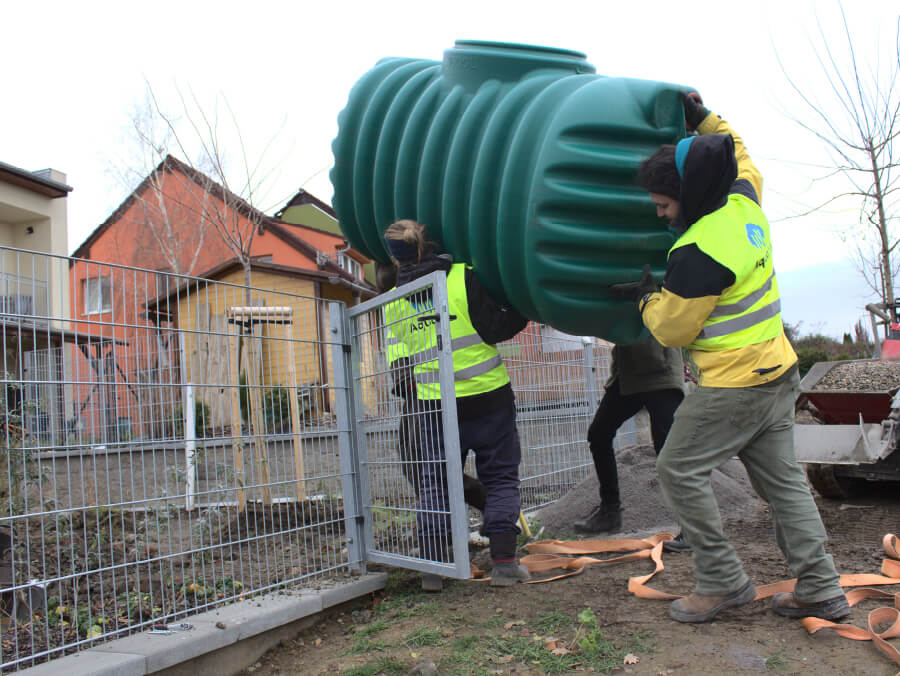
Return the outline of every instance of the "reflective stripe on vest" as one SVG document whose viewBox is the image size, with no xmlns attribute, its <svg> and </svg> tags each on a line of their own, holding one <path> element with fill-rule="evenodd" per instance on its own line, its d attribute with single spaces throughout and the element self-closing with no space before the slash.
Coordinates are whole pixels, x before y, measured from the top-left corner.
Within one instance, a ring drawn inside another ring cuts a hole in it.
<svg viewBox="0 0 900 676">
<path fill-rule="evenodd" d="M 469 367 L 454 371 L 454 381 L 460 381 L 470 379 L 488 373 L 492 370 L 502 365 L 502 358 L 498 354 L 485 361 Z M 417 383 L 428 384 L 439 382 L 439 371 L 428 371 L 430 372 L 418 373 L 415 376 Z"/>
<path fill-rule="evenodd" d="M 772 260 L 772 249 L 768 223 L 762 210 L 755 202 L 741 195 L 732 194 L 724 206 L 694 223 L 673 246 L 670 253 L 683 246 L 694 244 L 704 253 L 731 271 L 735 278 L 734 284 L 723 291 L 699 334 L 688 348 L 707 351 L 731 350 L 766 341 L 779 335 L 783 330 L 780 314 L 781 302 Z"/>
<path fill-rule="evenodd" d="M 451 340 L 451 350 L 454 351 L 460 350 L 466 347 L 477 345 L 483 342 L 478 334 L 474 334 Z M 423 350 L 410 356 L 411 361 L 418 363 L 436 360 L 438 357 L 438 350 L 435 346 L 426 350 Z"/>
<path fill-rule="evenodd" d="M 705 339 L 719 337 L 734 333 L 746 329 L 778 315 L 781 309 L 781 303 L 780 298 L 775 301 L 755 311 L 716 324 L 705 326 L 698 336 L 697 339 Z"/>
<path fill-rule="evenodd" d="M 738 302 L 730 304 L 720 304 L 715 307 L 708 317 L 715 318 L 723 316 L 735 315 L 747 311 L 767 294 L 771 288 L 774 277 L 774 271 L 768 278 L 762 287 L 751 293 Z"/>
</svg>

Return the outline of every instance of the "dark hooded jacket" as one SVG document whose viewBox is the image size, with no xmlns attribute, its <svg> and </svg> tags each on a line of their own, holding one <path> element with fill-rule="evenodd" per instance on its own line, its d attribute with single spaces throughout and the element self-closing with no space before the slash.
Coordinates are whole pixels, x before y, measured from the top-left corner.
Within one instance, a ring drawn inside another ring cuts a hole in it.
<svg viewBox="0 0 900 676">
<path fill-rule="evenodd" d="M 679 200 L 680 210 L 677 226 L 685 231 L 702 218 L 724 207 L 729 199 L 748 199 L 760 205 L 762 179 L 740 138 L 723 119 L 710 112 L 698 127 L 699 135 L 692 140 L 684 161 Z M 691 345 L 724 291 L 736 283 L 735 274 L 731 270 L 701 250 L 695 242 L 671 250 L 661 291 L 647 296 L 641 303 L 642 319 L 653 335 L 665 346 L 678 347 Z M 700 384 L 713 387 L 742 387 L 761 384 L 761 372 L 773 380 L 796 362 L 796 355 L 783 334 L 771 340 L 727 351 L 692 351 L 693 360 L 700 369 Z"/>
</svg>

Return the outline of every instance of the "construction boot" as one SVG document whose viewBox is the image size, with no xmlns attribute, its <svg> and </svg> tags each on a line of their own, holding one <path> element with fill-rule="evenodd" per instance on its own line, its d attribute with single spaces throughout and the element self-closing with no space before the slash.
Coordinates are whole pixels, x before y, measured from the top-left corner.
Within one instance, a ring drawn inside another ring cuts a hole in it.
<svg viewBox="0 0 900 676">
<path fill-rule="evenodd" d="M 663 550 L 669 552 L 684 552 L 691 551 L 691 545 L 685 540 L 683 532 L 679 532 L 677 536 L 674 539 L 663 542 Z"/>
<path fill-rule="evenodd" d="M 792 592 L 782 592 L 775 595 L 772 602 L 773 609 L 776 614 L 792 618 L 798 618 L 814 617 L 832 621 L 841 619 L 850 615 L 850 606 L 844 594 L 821 601 L 808 603 L 797 600 Z"/>
<path fill-rule="evenodd" d="M 426 592 L 441 592 L 443 588 L 443 579 L 440 575 L 434 574 L 422 574 L 422 590 Z"/>
<path fill-rule="evenodd" d="M 512 561 L 495 561 L 492 568 L 490 586 L 495 587 L 501 587 L 510 586 L 530 579 L 530 574 L 527 568 L 514 560 Z"/>
<path fill-rule="evenodd" d="M 677 621 L 687 623 L 697 623 L 709 621 L 726 608 L 740 606 L 755 600 L 756 590 L 751 580 L 744 585 L 732 593 L 721 595 L 704 595 L 695 592 L 670 604 L 670 616 Z"/>
<path fill-rule="evenodd" d="M 621 531 L 622 525 L 622 512 L 621 508 L 617 507 L 612 508 L 601 505 L 594 509 L 586 519 L 574 522 L 573 527 L 576 533 L 585 535 L 609 532 L 616 532 Z"/>
</svg>

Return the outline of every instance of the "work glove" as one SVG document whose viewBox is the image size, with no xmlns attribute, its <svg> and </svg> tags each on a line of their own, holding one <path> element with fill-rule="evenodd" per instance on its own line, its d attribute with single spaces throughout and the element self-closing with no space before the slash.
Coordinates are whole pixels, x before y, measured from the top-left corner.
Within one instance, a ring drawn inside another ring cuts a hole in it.
<svg viewBox="0 0 900 676">
<path fill-rule="evenodd" d="M 685 127 L 687 131 L 694 131 L 705 118 L 709 114 L 709 110 L 703 105 L 702 99 L 698 92 L 688 92 L 686 91 L 681 93 L 685 117 Z"/>
<path fill-rule="evenodd" d="M 659 285 L 652 275 L 649 263 L 643 266 L 641 281 L 625 283 L 611 285 L 609 288 L 614 295 L 625 300 L 637 302 L 647 294 L 659 291 Z"/>
</svg>

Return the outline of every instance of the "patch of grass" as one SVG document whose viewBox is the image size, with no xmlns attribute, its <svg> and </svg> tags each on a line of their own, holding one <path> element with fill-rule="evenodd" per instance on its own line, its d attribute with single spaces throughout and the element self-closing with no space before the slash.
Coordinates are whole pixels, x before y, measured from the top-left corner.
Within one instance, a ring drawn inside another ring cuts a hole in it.
<svg viewBox="0 0 900 676">
<path fill-rule="evenodd" d="M 442 633 L 439 629 L 427 627 L 423 627 L 415 630 L 407 635 L 404 642 L 407 647 L 437 646 L 444 644 L 444 638 Z"/>
<path fill-rule="evenodd" d="M 655 652 L 657 647 L 653 640 L 653 633 L 649 631 L 640 631 L 633 634 L 624 641 L 624 651 L 634 653 L 638 652 L 651 653 Z"/>
<path fill-rule="evenodd" d="M 797 673 L 794 667 L 789 662 L 790 658 L 786 657 L 783 651 L 779 650 L 767 658 L 765 663 L 766 671 L 771 671 L 788 674 L 792 674 Z"/>
<path fill-rule="evenodd" d="M 452 614 L 447 618 L 449 622 L 455 625 L 470 625 L 475 624 L 471 614 L 466 612 Z"/>
<path fill-rule="evenodd" d="M 409 617 L 413 617 L 426 614 L 434 614 L 440 612 L 445 607 L 442 602 L 434 600 L 425 600 L 420 602 L 411 604 L 407 603 L 407 608 L 397 608 L 394 616 L 398 619 Z"/>
<path fill-rule="evenodd" d="M 407 600 L 403 598 L 393 598 L 391 599 L 387 599 L 377 604 L 374 608 L 374 613 L 377 615 L 384 615 L 392 612 L 403 606 L 407 605 Z"/>
<path fill-rule="evenodd" d="M 403 569 L 397 569 L 389 573 L 384 592 L 387 596 L 394 597 L 412 597 L 425 595 L 421 589 L 421 575 L 415 572 Z"/>
<path fill-rule="evenodd" d="M 474 635 L 469 635 L 467 636 L 459 637 L 453 640 L 451 644 L 451 649 L 455 652 L 467 652 L 476 647 L 481 640 L 481 637 Z"/>
<path fill-rule="evenodd" d="M 341 672 L 341 676 L 374 676 L 382 674 L 386 676 L 401 676 L 409 673 L 409 666 L 393 658 L 382 658 L 376 662 L 372 662 L 365 665 L 356 667 Z"/>
<path fill-rule="evenodd" d="M 536 631 L 544 633 L 551 633 L 558 632 L 560 629 L 574 625 L 573 619 L 562 611 L 556 610 L 538 618 L 537 620 L 529 623 L 530 627 Z"/>
<path fill-rule="evenodd" d="M 405 584 L 410 575 L 405 569 L 401 569 L 394 569 L 389 572 L 385 587 L 385 594 L 393 594 L 397 592 L 399 588 Z"/>
<path fill-rule="evenodd" d="M 543 641 L 536 641 L 529 637 L 490 637 L 485 642 L 485 648 L 488 654 L 484 658 L 494 663 L 500 658 L 512 655 L 515 661 L 537 667 L 546 674 L 557 674 L 570 672 L 572 667 L 576 663 L 584 663 L 583 657 L 579 655 L 555 655 L 546 649 Z"/>
<path fill-rule="evenodd" d="M 387 621 L 383 619 L 378 619 L 364 626 L 359 627 L 356 631 L 357 636 L 367 637 L 382 631 L 388 627 Z"/>
<path fill-rule="evenodd" d="M 350 647 L 342 654 L 347 655 L 361 654 L 369 652 L 381 651 L 390 646 L 387 642 L 370 640 L 364 636 L 356 635 L 353 640 Z"/>
<path fill-rule="evenodd" d="M 498 615 L 494 615 L 489 617 L 482 622 L 477 625 L 481 627 L 486 629 L 497 628 L 503 626 L 508 620 L 502 616 Z"/>
<path fill-rule="evenodd" d="M 450 673 L 456 676 L 482 676 L 485 672 L 484 663 L 486 658 L 483 653 L 482 645 L 484 637 L 475 635 L 466 635 L 454 639 L 451 643 L 450 651 L 441 658 L 438 664 L 438 674 Z"/>
</svg>

